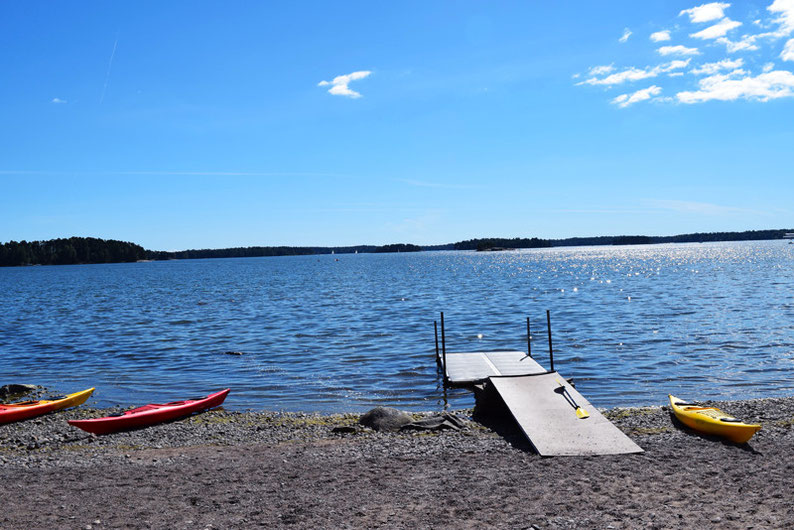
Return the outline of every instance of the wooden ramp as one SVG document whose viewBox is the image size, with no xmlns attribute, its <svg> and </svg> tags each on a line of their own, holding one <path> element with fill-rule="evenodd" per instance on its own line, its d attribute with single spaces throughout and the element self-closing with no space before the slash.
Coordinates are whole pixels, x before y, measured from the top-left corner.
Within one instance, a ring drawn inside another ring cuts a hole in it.
<svg viewBox="0 0 794 530">
<path fill-rule="evenodd" d="M 490 352 L 445 353 L 446 364 L 444 368 L 449 384 L 463 386 L 481 383 L 493 376 L 510 376 L 546 373 L 546 370 L 533 359 L 523 352 L 519 351 L 496 351 Z"/>
<path fill-rule="evenodd" d="M 555 371 L 533 375 L 507 377 L 491 376 L 490 380 L 533 447 L 541 456 L 579 456 L 639 453 L 644 451 L 607 419 Z M 572 401 L 585 409 L 589 416 L 585 419 L 579 419 Z M 565 392 L 560 392 L 559 380 L 564 383 Z"/>
</svg>

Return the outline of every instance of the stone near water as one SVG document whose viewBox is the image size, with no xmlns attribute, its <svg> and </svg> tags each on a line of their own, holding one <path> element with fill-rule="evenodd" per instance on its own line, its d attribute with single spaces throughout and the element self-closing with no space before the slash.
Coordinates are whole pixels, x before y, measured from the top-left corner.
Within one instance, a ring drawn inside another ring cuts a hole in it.
<svg viewBox="0 0 794 530">
<path fill-rule="evenodd" d="M 399 431 L 403 426 L 412 422 L 413 418 L 406 413 L 390 407 L 377 407 L 360 416 L 359 424 L 369 427 L 377 431 L 394 432 Z"/>
<path fill-rule="evenodd" d="M 0 399 L 4 400 L 12 397 L 21 396 L 29 393 L 37 389 L 36 385 L 22 384 L 8 384 L 0 387 Z"/>
</svg>

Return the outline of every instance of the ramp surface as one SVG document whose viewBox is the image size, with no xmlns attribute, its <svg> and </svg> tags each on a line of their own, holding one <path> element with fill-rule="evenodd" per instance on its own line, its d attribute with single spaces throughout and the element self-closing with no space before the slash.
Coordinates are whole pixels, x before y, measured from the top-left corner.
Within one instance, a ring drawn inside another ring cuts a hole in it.
<svg viewBox="0 0 794 530">
<path fill-rule="evenodd" d="M 533 359 L 520 351 L 497 351 L 493 352 L 447 353 L 445 368 L 449 382 L 456 385 L 473 384 L 484 381 L 493 376 L 521 375 L 543 373 L 547 371 Z"/>
<path fill-rule="evenodd" d="M 578 456 L 641 453 L 642 449 L 610 422 L 556 372 L 546 374 L 512 377 L 491 377 L 490 381 L 498 392 L 535 450 L 542 456 Z M 585 409 L 589 416 L 586 420 L 578 418 L 572 401 Z M 565 393 L 560 392 L 558 380 L 564 383 Z"/>
</svg>

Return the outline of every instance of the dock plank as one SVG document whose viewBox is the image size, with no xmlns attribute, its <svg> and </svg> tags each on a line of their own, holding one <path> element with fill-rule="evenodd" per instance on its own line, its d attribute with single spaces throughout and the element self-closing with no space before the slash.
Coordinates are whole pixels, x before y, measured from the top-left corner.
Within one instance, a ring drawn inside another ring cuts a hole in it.
<svg viewBox="0 0 794 530">
<path fill-rule="evenodd" d="M 490 381 L 497 390 L 534 449 L 542 456 L 584 456 L 641 453 L 642 449 L 607 419 L 555 371 L 545 374 L 511 377 L 491 377 Z M 584 408 L 589 414 L 589 418 L 581 419 L 577 417 L 574 406 L 561 394 L 554 391 L 560 386 L 558 380 L 563 381 L 566 390 L 575 403 Z"/>
<path fill-rule="evenodd" d="M 447 353 L 445 369 L 449 382 L 454 385 L 461 385 L 481 383 L 493 376 L 523 375 L 543 373 L 547 371 L 533 359 L 520 351 L 496 351 L 486 352 Z"/>
</svg>

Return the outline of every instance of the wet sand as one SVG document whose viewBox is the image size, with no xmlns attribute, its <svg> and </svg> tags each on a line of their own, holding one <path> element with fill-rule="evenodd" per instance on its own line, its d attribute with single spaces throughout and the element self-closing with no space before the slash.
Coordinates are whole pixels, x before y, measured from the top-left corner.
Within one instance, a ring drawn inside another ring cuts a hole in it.
<svg viewBox="0 0 794 530">
<path fill-rule="evenodd" d="M 781 528 L 794 526 L 794 398 L 717 403 L 726 412 L 764 426 L 748 444 L 740 446 L 696 434 L 675 423 L 665 407 L 607 410 L 606 415 L 646 451 L 638 455 L 576 458 L 541 458 L 534 453 L 510 420 L 471 422 L 462 431 L 379 433 L 364 428 L 351 433 L 334 433 L 333 427 L 356 425 L 358 415 L 239 413 L 218 410 L 144 430 L 94 437 L 67 425 L 65 419 L 97 416 L 101 411 L 81 408 L 0 427 L 0 474 L 6 498 L 0 514 L 0 528 L 421 528 Z M 459 411 L 464 418 L 472 411 Z"/>
</svg>

